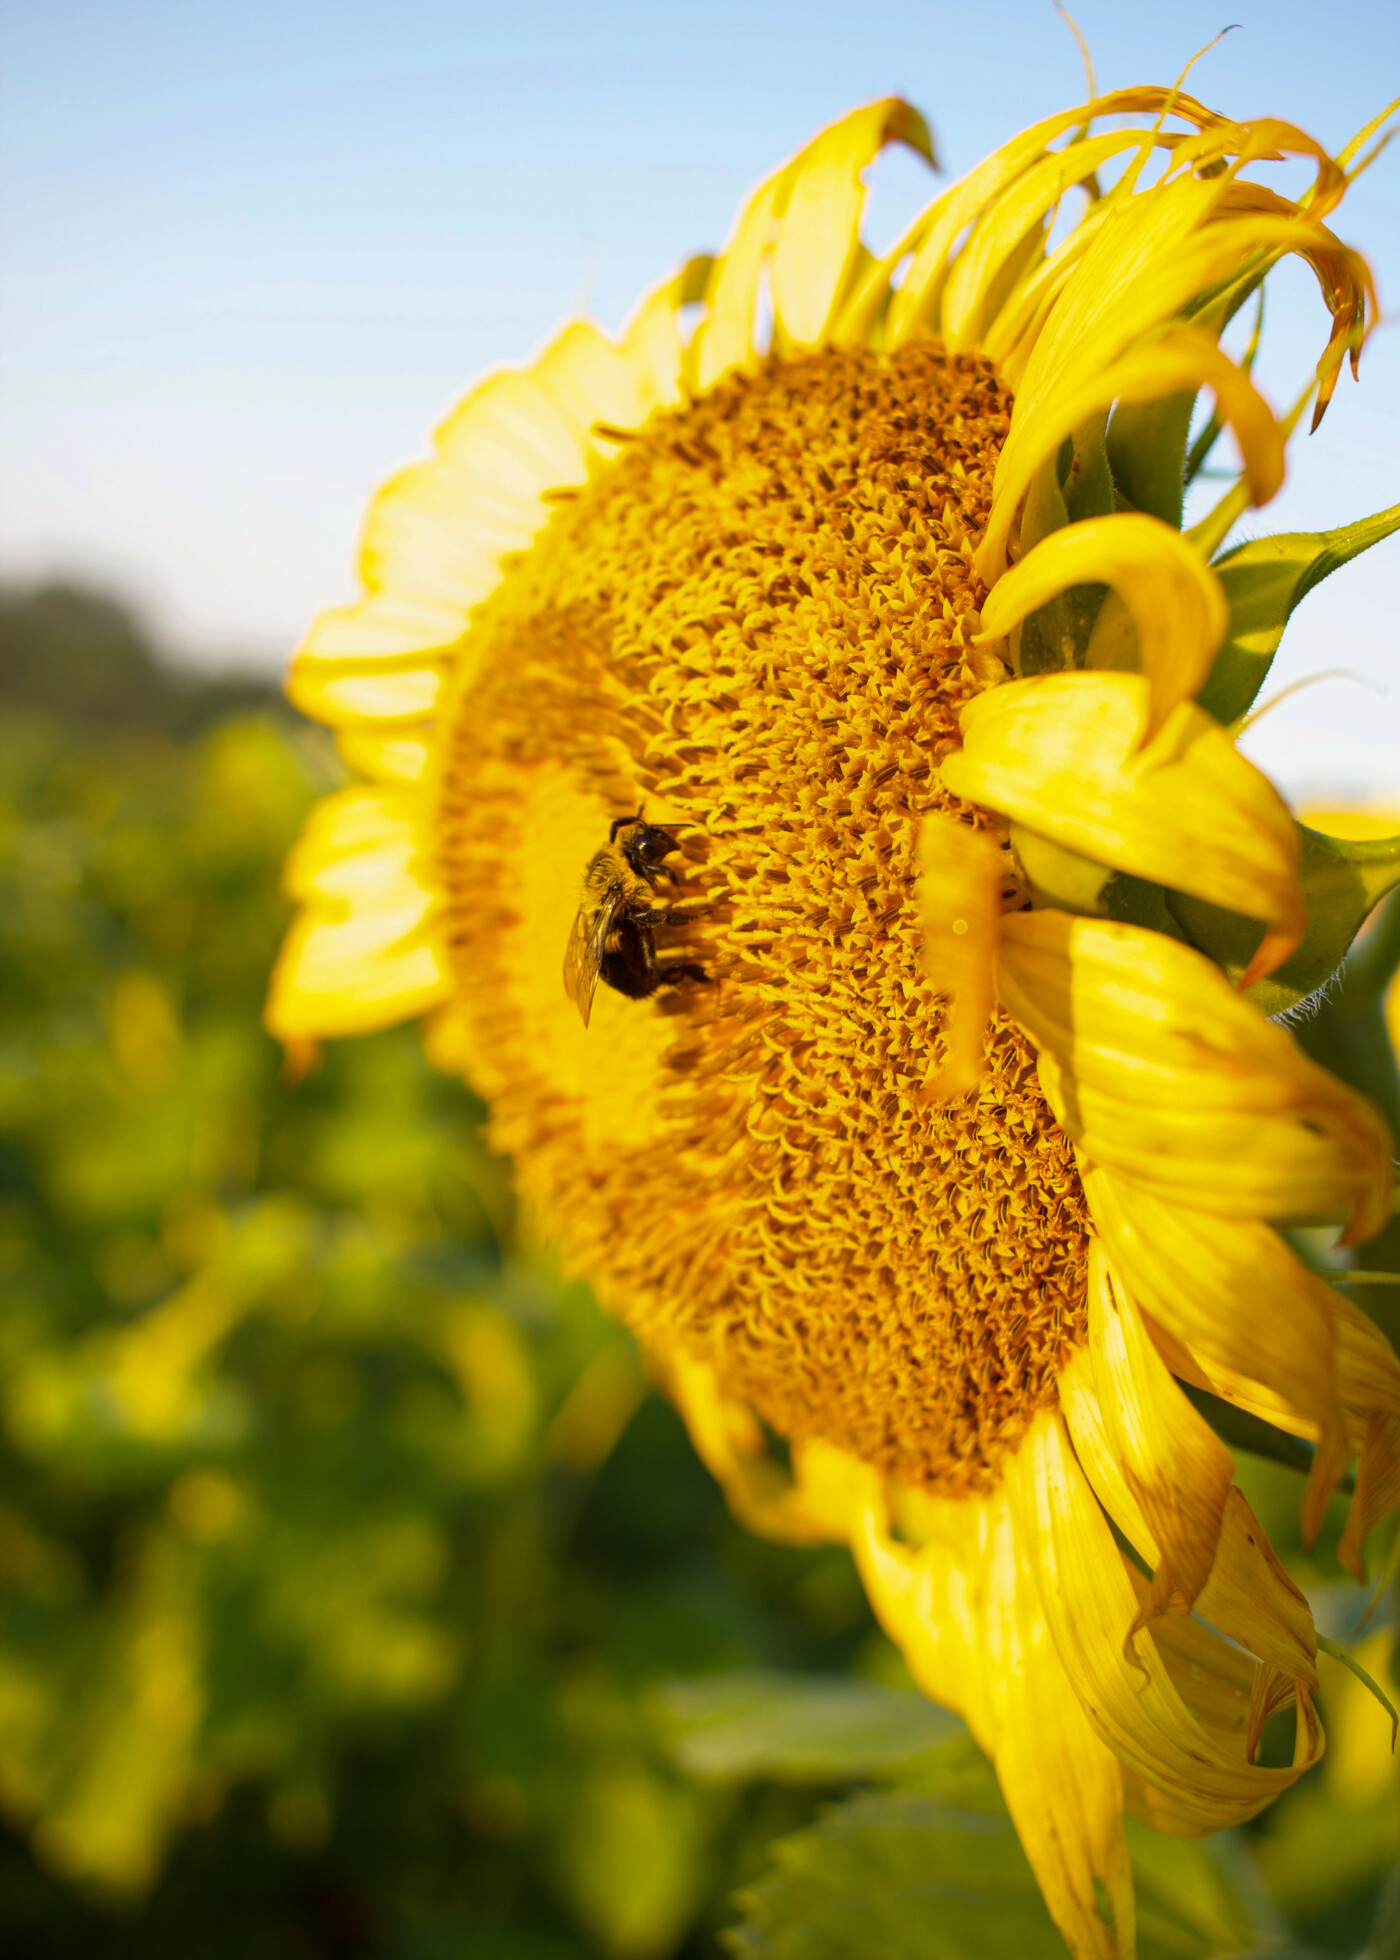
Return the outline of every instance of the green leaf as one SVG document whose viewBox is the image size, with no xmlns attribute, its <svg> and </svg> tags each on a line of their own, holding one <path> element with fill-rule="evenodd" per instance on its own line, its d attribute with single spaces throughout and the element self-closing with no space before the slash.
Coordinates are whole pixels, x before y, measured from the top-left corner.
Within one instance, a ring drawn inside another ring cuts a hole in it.
<svg viewBox="0 0 1400 1960">
<path fill-rule="evenodd" d="M 1129 1821 L 1127 1829 L 1136 1885 L 1140 1953 L 1144 1956 L 1235 1954 L 1259 1934 L 1211 1849 L 1201 1841 L 1166 1836 Z"/>
<path fill-rule="evenodd" d="M 951 1804 L 928 1792 L 900 1791 L 862 1795 L 828 1812 L 817 1824 L 772 1846 L 777 1869 L 738 1898 L 744 1921 L 725 1936 L 727 1946 L 743 1960 L 965 1960 L 1012 1954 L 1019 1960 L 1064 1960 L 1068 1949 L 1052 1923 L 1009 1818 Z"/>
<path fill-rule="evenodd" d="M 1360 1960 L 1400 1960 L 1400 1863 L 1396 1863 L 1382 1886 L 1370 1940 Z"/>
<path fill-rule="evenodd" d="M 1400 505 L 1334 530 L 1312 534 L 1285 534 L 1243 543 L 1214 563 L 1230 604 L 1230 633 L 1198 698 L 1202 706 L 1226 725 L 1241 717 L 1253 703 L 1265 679 L 1290 615 L 1306 594 L 1331 573 L 1400 528 Z"/>
<path fill-rule="evenodd" d="M 962 1731 L 962 1721 L 917 1694 L 845 1676 L 791 1674 L 767 1670 L 746 1670 L 670 1684 L 659 1697 L 674 1754 L 687 1771 L 706 1778 L 745 1780 L 764 1777 L 787 1782 L 834 1782 L 875 1774 L 925 1753 Z"/>
<path fill-rule="evenodd" d="M 1085 422 L 1038 471 L 1030 486 L 1021 525 L 1021 546 L 1023 553 L 1048 534 L 1071 523 L 1114 511 L 1114 489 L 1105 442 L 1105 416 L 1097 415 Z M 1100 583 L 1072 586 L 1051 599 L 1012 632 L 1010 646 L 1013 667 L 1020 677 L 1082 666 L 1084 653 L 1108 588 Z"/>
<path fill-rule="evenodd" d="M 1181 529 L 1186 445 L 1196 396 L 1191 391 L 1138 403 L 1120 404 L 1115 410 L 1107 433 L 1107 456 L 1118 491 L 1135 509 L 1158 517 L 1177 529 Z"/>
<path fill-rule="evenodd" d="M 1326 985 L 1341 964 L 1359 930 L 1379 901 L 1400 883 L 1400 837 L 1365 841 L 1330 838 L 1299 824 L 1299 883 L 1308 923 L 1302 945 L 1280 969 L 1250 990 L 1250 998 L 1268 1015 L 1288 1011 Z M 1172 893 L 1168 902 L 1189 943 L 1210 955 L 1232 979 L 1239 980 L 1263 934 L 1263 925 L 1188 895 Z"/>
<path fill-rule="evenodd" d="M 1049 1916 L 1008 1816 L 990 1765 L 970 1742 L 945 1750 L 921 1789 L 862 1795 L 828 1812 L 814 1825 L 772 1846 L 776 1869 L 738 1899 L 745 1918 L 724 1940 L 740 1960 L 1002 1960 L 1065 1960 L 1066 1947 Z M 1137 1888 L 1140 1960 L 1205 1960 L 1216 1954 L 1238 1955 L 1261 1936 L 1208 1846 L 1128 1826 Z"/>
</svg>

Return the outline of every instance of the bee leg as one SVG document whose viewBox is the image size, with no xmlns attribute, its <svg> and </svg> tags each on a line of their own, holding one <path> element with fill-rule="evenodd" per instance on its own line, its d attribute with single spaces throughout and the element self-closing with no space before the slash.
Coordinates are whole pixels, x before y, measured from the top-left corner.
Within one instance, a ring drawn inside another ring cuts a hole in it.
<svg viewBox="0 0 1400 1960">
<path fill-rule="evenodd" d="M 682 979 L 705 984 L 711 984 L 711 978 L 701 966 L 689 961 L 664 961 L 657 962 L 657 976 L 659 985 L 672 985 Z"/>
<path fill-rule="evenodd" d="M 645 914 L 633 915 L 649 927 L 683 924 L 704 919 L 710 916 L 710 907 L 681 909 L 677 906 L 651 907 Z"/>
</svg>

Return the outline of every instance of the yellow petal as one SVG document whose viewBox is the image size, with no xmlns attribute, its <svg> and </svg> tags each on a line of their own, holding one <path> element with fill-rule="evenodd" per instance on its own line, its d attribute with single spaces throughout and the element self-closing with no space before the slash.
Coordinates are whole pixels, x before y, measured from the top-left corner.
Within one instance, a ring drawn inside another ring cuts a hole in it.
<svg viewBox="0 0 1400 1960">
<path fill-rule="evenodd" d="M 1315 1439 L 1338 1428 L 1339 1420 L 1330 1289 L 1310 1274 L 1273 1229 L 1262 1222 L 1225 1218 L 1167 1201 L 1120 1175 L 1081 1162 L 1081 1173 L 1093 1220 L 1112 1261 L 1141 1307 L 1203 1365 L 1206 1387 L 1277 1422 L 1289 1409 Z M 1251 1401 L 1248 1385 L 1252 1382 L 1279 1399 L 1274 1405 Z M 1257 1311 L 1260 1300 L 1269 1302 L 1267 1316 Z"/>
<path fill-rule="evenodd" d="M 445 677 L 445 662 L 433 661 L 364 670 L 352 664 L 313 662 L 299 658 L 286 683 L 289 697 L 304 714 L 338 727 L 387 726 L 420 723 L 431 717 L 437 705 Z"/>
<path fill-rule="evenodd" d="M 1215 1561 L 1226 1503 L 1233 1481 L 1233 1464 L 1228 1452 L 1178 1388 L 1151 1343 L 1134 1302 L 1115 1282 L 1102 1247 L 1096 1240 L 1091 1247 L 1088 1296 L 1089 1349 L 1098 1402 L 1109 1445 L 1159 1549 L 1149 1603 L 1153 1616 L 1169 1612 L 1176 1597 L 1188 1607 L 1195 1604 Z"/>
<path fill-rule="evenodd" d="M 1058 1660 L 1004 1495 L 954 1500 L 921 1497 L 910 1509 L 917 1546 L 895 1541 L 877 1479 L 853 1521 L 852 1547 L 874 1610 L 925 1694 L 961 1712 L 975 1737 L 995 1762 L 1013 1820 L 1053 1915 L 1075 1954 L 1087 1960 L 1125 1960 L 1133 1951 L 1133 1890 L 1121 1824 L 1122 1792 L 1118 1761 L 1091 1728 Z M 1102 1881 L 1115 1912 L 1112 1930 L 1095 1907 L 1095 1879 Z"/>
<path fill-rule="evenodd" d="M 828 128 L 753 192 L 741 211 L 729 243 L 715 264 L 706 293 L 706 314 L 693 339 L 687 368 L 695 391 L 707 390 L 732 369 L 752 366 L 761 353 L 756 338 L 761 281 L 771 254 L 775 318 L 790 346 L 817 345 L 826 337 L 859 254 L 859 225 L 865 197 L 860 174 L 888 141 L 904 141 L 931 158 L 929 134 L 919 113 L 895 97 L 856 110 Z"/>
<path fill-rule="evenodd" d="M 1344 1533 L 1338 1548 L 1339 1563 L 1363 1584 L 1367 1577 L 1362 1543 L 1371 1526 L 1400 1506 L 1400 1419 L 1392 1414 L 1374 1413 L 1368 1418 L 1360 1446 L 1356 1485 Z"/>
<path fill-rule="evenodd" d="M 953 1002 L 946 1028 L 947 1047 L 943 1070 L 928 1089 L 936 1100 L 947 1100 L 975 1086 L 984 1072 L 983 1040 L 993 1006 L 993 967 L 1001 906 L 1002 852 L 987 834 L 937 816 L 927 816 L 920 832 L 918 898 L 923 935 L 925 968 L 934 985 Z"/>
<path fill-rule="evenodd" d="M 1036 232 L 1070 187 L 1083 182 L 1113 156 L 1151 141 L 1141 130 L 1127 130 L 1081 140 L 1034 163 L 991 200 L 984 200 L 976 210 L 976 226 L 952 265 L 942 295 L 940 322 L 942 339 L 952 352 L 975 346 L 1008 267 L 1029 235 Z"/>
<path fill-rule="evenodd" d="M 1123 1795 L 1120 1762 L 1093 1729 L 1056 1652 L 1032 1573 L 1017 1541 L 1017 1528 L 1004 1492 L 988 1501 L 985 1655 L 999 1710 L 994 1758 L 1007 1805 L 1051 1913 L 1076 1959 L 1128 1960 L 1135 1951 L 1135 1915 L 1132 1876 L 1122 1822 Z M 1106 1890 L 1114 1924 L 1107 1924 L 1096 1901 L 1096 1880 Z"/>
<path fill-rule="evenodd" d="M 1006 1484 L 1020 1540 L 1032 1565 L 1056 1650 L 1096 1732 L 1129 1768 L 1191 1812 L 1200 1829 L 1218 1828 L 1253 1816 L 1294 1780 L 1294 1772 L 1254 1767 L 1187 1709 L 1150 1633 L 1130 1634 L 1140 1615 L 1139 1603 L 1109 1528 L 1055 1411 L 1042 1411 L 1007 1469 Z M 1124 1663 L 1124 1646 L 1132 1636 L 1134 1666 Z"/>
<path fill-rule="evenodd" d="M 1270 925 L 1244 984 L 1252 984 L 1282 962 L 1300 941 L 1304 922 L 1297 886 L 1298 843 L 1294 824 L 1270 782 L 1238 753 L 1223 729 L 1193 703 L 1181 702 L 1150 747 L 1141 747 L 1149 716 L 1150 685 L 1144 676 L 1118 673 L 1068 673 L 1009 682 L 975 697 L 962 712 L 963 749 L 943 760 L 942 780 L 954 794 L 1000 811 L 1034 831 L 1102 864 L 1196 895 Z"/>
<path fill-rule="evenodd" d="M 420 785 L 426 773 L 430 754 L 429 743 L 425 736 L 414 733 L 381 732 L 371 728 L 343 729 L 337 736 L 337 747 L 347 763 L 372 781 L 409 786 Z"/>
<path fill-rule="evenodd" d="M 769 1456 L 763 1429 L 747 1406 L 722 1393 L 713 1367 L 676 1351 L 659 1364 L 667 1391 L 679 1408 L 697 1452 L 723 1490 L 729 1506 L 740 1521 L 759 1534 L 792 1543 L 814 1544 L 845 1536 L 840 1521 L 834 1525 L 829 1510 L 813 1501 L 807 1490 Z"/>
<path fill-rule="evenodd" d="M 1058 1119 L 1090 1159 L 1164 1198 L 1234 1217 L 1299 1222 L 1329 1217 L 1348 1221 L 1352 1235 L 1371 1237 L 1389 1215 L 1391 1175 L 1389 1132 L 1376 1108 L 1306 1056 L 1286 1030 L 1264 1018 L 1205 956 L 1159 933 L 1124 924 L 1045 910 L 1010 915 L 1002 921 L 998 986 L 1003 1005 L 1041 1050 L 1040 1079 Z"/>
<path fill-rule="evenodd" d="M 1188 96 L 1171 97 L 1170 92 L 1156 87 L 1116 91 L 1071 111 L 1059 113 L 1023 131 L 991 155 L 935 202 L 908 276 L 891 301 L 888 343 L 897 346 L 916 332 L 940 327 L 939 304 L 949 272 L 952 252 L 961 234 L 1029 169 L 1041 161 L 1048 143 L 1067 129 L 1095 118 L 1138 113 L 1157 114 L 1167 108 L 1197 123 L 1211 120 L 1210 113 Z M 1148 147 L 1155 141 L 1156 131 L 1140 131 L 1137 139 Z M 1073 155 L 1074 145 L 1064 155 Z"/>
<path fill-rule="evenodd" d="M 891 1537 L 887 1501 L 878 1478 L 872 1476 L 862 1503 L 851 1519 L 850 1545 L 876 1618 L 904 1655 L 915 1681 L 930 1698 L 960 1713 L 983 1750 L 995 1758 L 1000 1736 L 996 1678 L 986 1656 L 987 1551 L 990 1540 L 990 1516 L 986 1499 L 928 1499 L 919 1505 L 920 1528 L 917 1549 Z"/>
<path fill-rule="evenodd" d="M 825 340 L 857 259 L 865 197 L 863 171 L 887 143 L 902 142 L 933 163 L 932 143 L 923 117 L 907 103 L 892 97 L 854 112 L 820 135 L 792 168 L 773 259 L 772 278 L 775 320 L 789 346 L 798 349 L 818 346 Z"/>
<path fill-rule="evenodd" d="M 983 640 L 1000 637 L 1062 591 L 1079 583 L 1104 583 L 1120 595 L 1137 633 L 1137 669 L 1148 679 L 1151 705 L 1142 735 L 1147 740 L 1159 730 L 1171 710 L 1199 690 L 1229 626 L 1229 608 L 1219 579 L 1192 545 L 1166 523 L 1141 513 L 1123 513 L 1073 524 L 1050 533 L 996 584 L 982 610 Z"/>
<path fill-rule="evenodd" d="M 265 1018 L 271 1032 L 287 1041 L 365 1032 L 420 1014 L 446 997 L 451 987 L 450 968 L 436 929 L 434 893 L 422 867 L 420 834 L 412 803 L 384 788 L 342 791 L 315 806 L 287 865 L 287 890 L 305 905 L 286 938 L 273 976 Z"/>
</svg>

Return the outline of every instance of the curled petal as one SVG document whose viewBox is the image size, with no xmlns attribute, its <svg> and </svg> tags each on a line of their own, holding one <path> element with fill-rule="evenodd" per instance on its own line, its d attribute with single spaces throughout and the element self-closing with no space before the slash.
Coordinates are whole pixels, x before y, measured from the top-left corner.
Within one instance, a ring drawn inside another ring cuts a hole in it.
<svg viewBox="0 0 1400 1960">
<path fill-rule="evenodd" d="M 1045 910 L 1011 915 L 1002 921 L 998 986 L 1003 1005 L 1041 1049 L 1040 1078 L 1058 1118 L 1090 1159 L 1164 1198 L 1227 1216 L 1295 1221 L 1332 1217 L 1347 1220 L 1351 1236 L 1372 1237 L 1390 1213 L 1390 1133 L 1376 1108 L 1305 1055 L 1290 1035 L 1236 993 L 1210 959 L 1166 935 L 1122 923 Z"/>
<path fill-rule="evenodd" d="M 1046 146 L 1067 129 L 1103 117 L 1133 114 L 1158 115 L 1166 109 L 1200 126 L 1220 120 L 1190 97 L 1156 87 L 1125 89 L 1097 98 L 1080 108 L 1055 115 L 1026 130 L 992 154 L 934 203 L 907 278 L 894 296 L 889 315 L 889 344 L 897 345 L 921 329 L 941 327 L 940 303 L 953 261 L 953 252 L 961 233 L 1046 155 Z M 1156 129 L 1136 131 L 1136 139 L 1146 148 L 1161 140 Z M 1078 144 L 1061 154 L 1071 158 Z"/>
<path fill-rule="evenodd" d="M 1172 1611 L 1173 1603 L 1193 1606 L 1206 1583 L 1217 1553 L 1225 1507 L 1233 1481 L 1233 1464 L 1226 1450 L 1179 1389 L 1150 1341 L 1134 1302 L 1115 1282 L 1100 1243 L 1091 1247 L 1089 1278 L 1089 1355 L 1108 1444 L 1156 1542 L 1157 1558 L 1148 1607 L 1153 1617 Z"/>
<path fill-rule="evenodd" d="M 1302 937 L 1304 919 L 1297 886 L 1298 841 L 1294 823 L 1270 782 L 1237 752 L 1224 730 L 1193 703 L 1181 702 L 1151 746 L 1141 747 L 1151 711 L 1148 679 L 1125 673 L 1070 673 L 1009 682 L 974 698 L 961 713 L 964 748 L 942 762 L 943 782 L 954 794 L 991 808 L 1086 857 L 1269 923 L 1244 984 L 1251 985 L 1284 961 Z"/>
<path fill-rule="evenodd" d="M 1237 1486 L 1228 1493 L 1222 1514 L 1215 1560 L 1194 1606 L 1198 1617 L 1277 1673 L 1316 1689 L 1316 1636 L 1307 1602 L 1285 1572 L 1252 1510 Z M 1110 1441 L 1094 1378 L 1092 1358 L 1084 1348 L 1060 1375 L 1061 1400 L 1066 1424 L 1077 1455 L 1103 1508 L 1155 1573 L 1163 1554 Z"/>
<path fill-rule="evenodd" d="M 1229 610 L 1220 580 L 1188 541 L 1161 520 L 1138 513 L 1123 513 L 1073 524 L 1050 533 L 996 584 L 982 610 L 983 639 L 1000 637 L 1057 594 L 1078 583 L 1104 583 L 1121 596 L 1136 630 L 1138 666 L 1150 685 L 1150 708 L 1142 739 L 1155 735 L 1172 709 L 1195 693 L 1206 677 L 1229 624 Z"/>
<path fill-rule="evenodd" d="M 998 922 L 1001 908 L 1002 853 L 987 834 L 936 816 L 928 816 L 920 832 L 918 898 L 924 941 L 924 964 L 932 983 L 951 998 L 945 1065 L 929 1091 L 935 1100 L 947 1100 L 975 1086 L 984 1073 L 983 1037 L 994 1005 L 993 974 Z"/>
</svg>

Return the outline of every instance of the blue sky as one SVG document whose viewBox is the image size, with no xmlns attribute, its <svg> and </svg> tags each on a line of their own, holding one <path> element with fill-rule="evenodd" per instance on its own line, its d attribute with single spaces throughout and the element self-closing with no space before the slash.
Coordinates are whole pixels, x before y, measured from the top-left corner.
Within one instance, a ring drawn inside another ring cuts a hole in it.
<svg viewBox="0 0 1400 1960">
<path fill-rule="evenodd" d="M 690 251 L 721 243 L 744 189 L 818 125 L 857 101 L 898 90 L 929 114 L 947 172 L 958 174 L 1019 125 L 1079 98 L 1079 57 L 1048 0 L 891 0 L 883 6 L 727 0 L 671 5 L 460 4 L 182 0 L 0 0 L 0 568 L 15 577 L 65 569 L 100 576 L 138 599 L 168 639 L 198 656 L 279 660 L 317 606 L 349 595 L 359 514 L 376 480 L 425 447 L 431 426 L 480 371 L 522 358 L 580 306 L 615 326 L 640 289 Z M 1239 25 L 1195 72 L 1194 92 L 1227 112 L 1285 114 L 1336 146 L 1400 87 L 1400 9 L 1393 1 L 1233 0 Z M 1333 682 L 1280 709 L 1255 738 L 1292 783 L 1400 778 L 1400 547 L 1393 541 L 1304 608 L 1289 638 L 1283 676 L 1345 664 L 1393 684 L 1387 702 Z M 1383 329 L 1368 351 L 1363 391 L 1348 385 L 1260 530 L 1335 524 L 1400 496 L 1400 329 Z M 1085 0 L 1078 11 L 1104 85 L 1167 79 L 1231 16 L 1195 0 L 1170 8 Z M 1400 143 L 1348 199 L 1339 228 L 1376 262 L 1384 298 L 1400 308 Z M 1281 292 L 1266 379 L 1282 399 L 1320 345 L 1322 310 L 1302 274 Z M 879 166 L 872 228 L 887 232 L 930 186 L 910 159 Z"/>
</svg>

